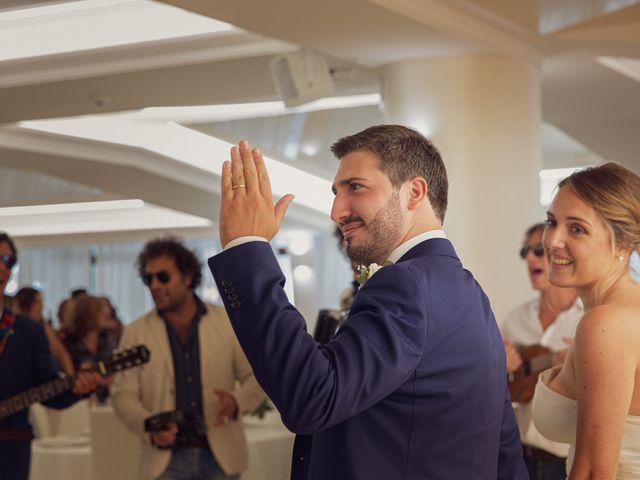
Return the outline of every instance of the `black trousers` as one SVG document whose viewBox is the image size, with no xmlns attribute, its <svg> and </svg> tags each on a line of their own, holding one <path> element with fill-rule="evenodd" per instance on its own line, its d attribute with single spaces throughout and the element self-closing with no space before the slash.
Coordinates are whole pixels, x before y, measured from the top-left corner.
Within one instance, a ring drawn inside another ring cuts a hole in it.
<svg viewBox="0 0 640 480">
<path fill-rule="evenodd" d="M 529 474 L 530 480 L 566 480 L 567 476 L 566 471 L 566 459 L 557 457 L 554 459 L 546 459 L 536 458 L 536 456 L 531 454 L 531 448 L 524 446 L 524 459 Z"/>
<path fill-rule="evenodd" d="M 31 441 L 24 441 L 22 442 L 0 442 L 0 480 L 28 480 L 29 474 L 31 447 Z"/>
</svg>

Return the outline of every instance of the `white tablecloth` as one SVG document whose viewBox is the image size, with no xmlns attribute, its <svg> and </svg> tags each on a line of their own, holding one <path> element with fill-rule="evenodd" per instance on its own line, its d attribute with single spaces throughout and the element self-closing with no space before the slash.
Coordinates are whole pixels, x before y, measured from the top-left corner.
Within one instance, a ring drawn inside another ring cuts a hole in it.
<svg viewBox="0 0 640 480">
<path fill-rule="evenodd" d="M 279 417 L 269 416 L 263 421 L 252 421 L 245 419 L 245 432 L 247 436 L 249 451 L 249 468 L 241 475 L 241 480 L 289 480 L 291 467 L 291 457 L 294 439 L 294 435 L 285 428 L 280 421 Z"/>
<path fill-rule="evenodd" d="M 32 457 L 30 475 L 30 480 L 91 480 L 91 446 L 88 436 L 87 441 L 83 446 L 73 435 L 63 435 L 56 437 L 50 437 L 32 442 Z"/>
<path fill-rule="evenodd" d="M 290 476 L 290 466 L 294 435 L 285 429 L 277 417 L 271 416 L 262 421 L 249 418 L 245 423 L 245 430 L 248 440 L 250 463 L 249 468 L 241 475 L 242 480 L 288 480 Z M 82 445 L 82 437 L 75 435 L 62 436 L 37 439 L 32 442 L 32 456 L 30 480 L 92 480 L 92 455 L 90 442 Z M 120 421 L 114 416 L 113 421 Z"/>
</svg>

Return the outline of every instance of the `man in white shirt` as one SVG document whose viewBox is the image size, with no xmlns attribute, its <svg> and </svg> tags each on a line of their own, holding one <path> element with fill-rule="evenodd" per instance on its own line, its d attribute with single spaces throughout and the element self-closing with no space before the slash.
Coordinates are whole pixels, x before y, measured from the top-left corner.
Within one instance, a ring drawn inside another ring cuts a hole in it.
<svg viewBox="0 0 640 480">
<path fill-rule="evenodd" d="M 538 345 L 546 348 L 549 352 L 546 357 L 551 365 L 558 365 L 564 362 L 568 345 L 574 337 L 577 324 L 584 313 L 582 305 L 574 289 L 558 288 L 549 283 L 547 272 L 548 266 L 542 245 L 542 236 L 545 224 L 537 223 L 527 230 L 524 243 L 519 254 L 526 262 L 532 287 L 539 292 L 540 296 L 516 308 L 508 314 L 503 324 L 502 331 L 507 359 L 507 373 L 517 376 L 523 369 L 523 348 Z M 525 453 L 525 459 L 531 480 L 562 480 L 566 479 L 565 462 L 569 445 L 549 441 L 537 431 L 531 419 L 531 401 L 521 401 L 516 404 L 515 412 Z M 543 356 L 537 359 L 544 360 Z M 514 402 L 520 399 L 513 398 Z"/>
</svg>

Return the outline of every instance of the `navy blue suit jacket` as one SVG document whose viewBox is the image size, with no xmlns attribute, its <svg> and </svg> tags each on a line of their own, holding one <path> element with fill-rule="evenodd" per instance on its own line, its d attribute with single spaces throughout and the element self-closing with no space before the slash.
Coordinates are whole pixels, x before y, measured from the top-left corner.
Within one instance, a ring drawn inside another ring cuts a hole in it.
<svg viewBox="0 0 640 480">
<path fill-rule="evenodd" d="M 282 415 L 283 421 L 292 432 L 311 435 L 299 440 L 294 449 L 292 478 L 313 480 L 490 479 L 520 480 L 528 478 L 507 387 L 503 344 L 487 297 L 469 272 L 464 269 L 447 239 L 430 239 L 414 247 L 395 264 L 381 269 L 359 290 L 346 320 L 330 343 L 320 347 L 306 331 L 306 321 L 288 301 L 283 289 L 285 279 L 267 242 L 251 242 L 230 249 L 208 260 L 233 326 L 257 378 Z"/>
<path fill-rule="evenodd" d="M 14 334 L 8 338 L 4 351 L 0 355 L 0 400 L 2 400 L 54 379 L 58 376 L 58 370 L 55 365 L 43 327 L 27 317 L 17 315 L 13 326 Z M 30 457 L 30 442 L 0 442 L 0 479 L 27 480 Z M 23 410 L 0 421 L 0 430 L 31 430 L 28 420 L 28 410 Z M 68 391 L 44 403 L 48 406 L 54 408 L 66 408 L 82 397 Z"/>
</svg>

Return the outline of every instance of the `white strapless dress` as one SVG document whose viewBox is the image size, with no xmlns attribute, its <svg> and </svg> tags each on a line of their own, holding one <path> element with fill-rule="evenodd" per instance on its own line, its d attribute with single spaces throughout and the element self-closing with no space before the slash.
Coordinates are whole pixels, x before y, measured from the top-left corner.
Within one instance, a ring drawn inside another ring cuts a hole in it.
<svg viewBox="0 0 640 480">
<path fill-rule="evenodd" d="M 532 417 L 536 427 L 540 433 L 551 440 L 564 443 L 569 443 L 570 447 L 567 460 L 567 474 L 571 469 L 575 452 L 577 421 L 577 402 L 552 390 L 548 386 L 549 381 L 553 376 L 555 369 L 549 369 L 540 375 L 532 402 Z M 626 420 L 617 471 L 616 480 L 640 479 L 640 417 L 628 415 Z"/>
</svg>

